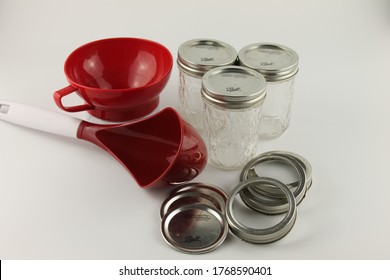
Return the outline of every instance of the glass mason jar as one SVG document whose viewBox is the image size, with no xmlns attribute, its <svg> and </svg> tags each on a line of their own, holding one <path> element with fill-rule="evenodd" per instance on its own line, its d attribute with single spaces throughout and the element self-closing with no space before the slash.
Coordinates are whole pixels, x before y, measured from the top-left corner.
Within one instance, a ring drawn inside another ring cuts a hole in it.
<svg viewBox="0 0 390 280">
<path fill-rule="evenodd" d="M 260 122 L 260 137 L 263 139 L 269 139 L 278 137 L 289 127 L 295 79 L 298 70 L 298 64 L 299 58 L 297 53 L 288 47 L 277 44 L 259 43 L 249 45 L 243 48 L 239 52 L 239 61 L 240 65 L 256 70 L 264 76 L 267 82 L 267 97 L 264 103 L 263 110 Z"/>
<path fill-rule="evenodd" d="M 231 65 L 237 63 L 237 52 L 232 46 L 220 41 L 209 39 L 195 39 L 183 43 L 178 50 L 178 57 L 177 62 L 179 70 L 179 101 L 178 108 L 183 119 L 190 123 L 203 137 L 203 103 L 201 95 L 201 81 L 202 77 L 207 71 L 219 66 Z"/>
<path fill-rule="evenodd" d="M 204 102 L 205 113 L 204 115 L 205 141 L 208 149 L 209 163 L 214 166 L 225 169 L 238 169 L 245 165 L 256 153 L 259 141 L 259 136 L 258 132 L 262 105 L 266 95 L 266 81 L 260 73 L 251 69 L 239 66 L 225 66 L 212 69 L 205 74 L 202 79 L 202 95 Z"/>
</svg>

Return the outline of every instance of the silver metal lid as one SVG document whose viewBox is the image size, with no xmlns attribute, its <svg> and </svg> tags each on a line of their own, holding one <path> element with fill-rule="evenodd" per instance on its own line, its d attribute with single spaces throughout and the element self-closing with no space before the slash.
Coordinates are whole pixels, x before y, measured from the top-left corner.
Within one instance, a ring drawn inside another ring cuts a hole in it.
<svg viewBox="0 0 390 280">
<path fill-rule="evenodd" d="M 237 60 L 237 51 L 231 46 L 223 42 L 211 39 L 195 39 L 186 42 L 181 45 L 178 50 L 178 57 L 177 61 L 179 69 L 192 76 L 202 77 L 206 72 L 216 67 L 230 65 L 234 64 Z"/>
<path fill-rule="evenodd" d="M 224 212 L 225 206 L 227 199 L 227 195 L 225 191 L 218 187 L 214 185 L 197 182 L 192 182 L 190 183 L 184 184 L 176 188 L 171 192 L 170 196 L 173 196 L 180 193 L 185 192 L 193 192 L 202 193 L 212 197 L 217 201 L 220 207 L 216 207 L 218 209 L 222 208 L 222 212 Z"/>
<path fill-rule="evenodd" d="M 254 243 L 269 243 L 277 241 L 289 233 L 295 223 L 297 212 L 297 210 L 295 198 L 291 191 L 281 182 L 271 178 L 260 177 L 258 178 L 253 178 L 238 184 L 233 190 L 228 199 L 226 207 L 226 214 L 229 226 L 232 232 L 242 240 Z M 284 195 L 288 205 L 288 209 L 285 217 L 280 222 L 273 226 L 268 228 L 261 228 L 261 229 L 249 227 L 238 221 L 234 214 L 234 201 L 237 195 L 244 190 L 250 187 L 257 186 L 264 186 L 267 185 L 272 185 L 278 188 Z"/>
<path fill-rule="evenodd" d="M 174 209 L 181 207 L 185 205 L 199 204 L 203 204 L 217 209 L 222 212 L 224 211 L 225 203 L 220 204 L 220 202 L 212 196 L 208 195 L 204 193 L 193 191 L 186 191 L 177 193 L 168 197 L 165 200 L 162 204 L 160 210 L 160 217 L 162 218 L 169 212 Z"/>
<path fill-rule="evenodd" d="M 177 208 L 168 213 L 162 220 L 161 227 L 162 234 L 166 242 L 178 251 L 188 253 L 198 254 L 210 252 L 220 246 L 227 236 L 228 232 L 228 225 L 224 216 L 221 212 L 214 208 L 201 204 L 194 204 Z"/>
<path fill-rule="evenodd" d="M 298 72 L 298 66 L 299 56 L 295 51 L 285 46 L 279 44 L 263 43 L 255 43 L 247 46 L 241 49 L 238 54 L 239 62 L 242 66 L 248 67 L 257 71 L 264 75 L 265 79 L 270 82 L 283 80 L 291 78 Z"/>
<path fill-rule="evenodd" d="M 266 96 L 266 81 L 263 76 L 254 70 L 239 66 L 225 66 L 212 69 L 205 74 L 202 79 L 202 95 L 205 101 L 220 106 L 233 109 L 240 109 L 250 107 L 256 104 L 263 102 Z"/>
</svg>

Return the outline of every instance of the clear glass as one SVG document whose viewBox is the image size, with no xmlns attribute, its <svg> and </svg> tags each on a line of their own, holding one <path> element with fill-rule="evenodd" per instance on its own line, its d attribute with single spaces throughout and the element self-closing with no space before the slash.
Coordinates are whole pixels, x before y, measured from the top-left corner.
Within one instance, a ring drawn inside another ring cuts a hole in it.
<svg viewBox="0 0 390 280">
<path fill-rule="evenodd" d="M 262 114 L 260 120 L 260 139 L 270 139 L 275 138 L 279 136 L 288 128 L 290 120 L 292 100 L 293 98 L 293 92 L 295 80 L 293 78 L 288 80 L 275 82 L 267 82 L 267 96 L 264 102 Z"/>
<path fill-rule="evenodd" d="M 179 111 L 184 120 L 186 121 L 197 130 L 199 134 L 203 137 L 204 132 L 203 123 L 203 116 L 204 112 L 203 103 L 201 92 L 202 82 L 201 77 L 194 77 L 180 71 L 179 76 Z"/>
<path fill-rule="evenodd" d="M 255 156 L 259 141 L 259 135 L 258 133 L 262 103 L 248 108 L 232 110 L 204 102 L 205 113 L 204 116 L 204 132 L 208 152 L 209 164 L 224 169 L 238 169 L 243 167 L 249 160 Z"/>
</svg>

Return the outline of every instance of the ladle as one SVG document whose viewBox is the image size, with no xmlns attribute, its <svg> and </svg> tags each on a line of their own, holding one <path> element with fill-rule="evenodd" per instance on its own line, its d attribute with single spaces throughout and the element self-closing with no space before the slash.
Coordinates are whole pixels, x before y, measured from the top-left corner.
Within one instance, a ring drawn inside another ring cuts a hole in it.
<svg viewBox="0 0 390 280">
<path fill-rule="evenodd" d="M 199 174 L 205 166 L 207 161 L 207 152 L 204 142 L 197 132 L 181 118 L 173 108 L 166 108 L 153 115 L 140 120 L 129 123 L 104 125 L 95 124 L 55 112 L 20 103 L 4 101 L 0 101 L 0 119 L 12 123 L 55 134 L 86 140 L 98 146 L 108 152 L 124 166 L 132 175 L 139 185 L 144 188 L 172 184 L 178 184 L 191 180 Z"/>
</svg>

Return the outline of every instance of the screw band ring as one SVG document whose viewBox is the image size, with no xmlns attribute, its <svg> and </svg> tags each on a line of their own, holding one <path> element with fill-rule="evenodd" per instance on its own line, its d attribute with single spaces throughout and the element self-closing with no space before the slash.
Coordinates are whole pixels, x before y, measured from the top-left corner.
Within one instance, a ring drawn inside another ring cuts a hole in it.
<svg viewBox="0 0 390 280">
<path fill-rule="evenodd" d="M 226 206 L 226 215 L 229 226 L 232 232 L 241 239 L 253 243 L 262 243 L 262 244 L 274 242 L 285 236 L 292 228 L 295 223 L 297 212 L 296 200 L 295 197 L 291 191 L 286 185 L 279 181 L 271 178 L 261 177 L 253 178 L 240 183 L 235 187 L 230 195 L 229 195 Z M 259 229 L 249 227 L 238 221 L 234 215 L 233 204 L 236 197 L 239 193 L 248 188 L 254 186 L 264 187 L 266 185 L 271 185 L 279 189 L 286 197 L 288 207 L 286 215 L 279 223 L 269 228 Z"/>
</svg>

